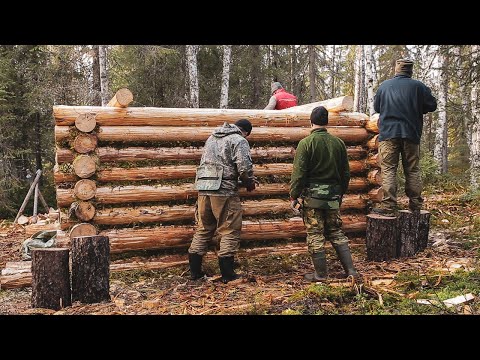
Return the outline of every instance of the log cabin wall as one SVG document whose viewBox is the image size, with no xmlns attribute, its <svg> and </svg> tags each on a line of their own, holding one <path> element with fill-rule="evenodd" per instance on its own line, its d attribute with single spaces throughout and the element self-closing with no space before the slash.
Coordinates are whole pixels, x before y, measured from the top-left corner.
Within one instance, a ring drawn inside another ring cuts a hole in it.
<svg viewBox="0 0 480 360">
<path fill-rule="evenodd" d="M 347 96 L 283 110 L 162 108 L 134 107 L 117 107 L 118 101 L 107 107 L 71 106 L 54 106 L 56 151 L 55 179 L 58 205 L 61 212 L 61 226 L 64 233 L 59 235 L 59 243 L 68 245 L 70 237 L 85 235 L 109 235 L 112 253 L 145 249 L 187 248 L 194 232 L 194 215 L 197 192 L 194 188 L 195 171 L 200 159 L 204 142 L 215 128 L 226 122 L 232 123 L 241 118 L 248 118 L 253 124 L 253 131 L 248 138 L 254 163 L 254 172 L 261 184 L 250 194 L 241 188 L 240 193 L 244 209 L 244 223 L 241 242 L 261 240 L 262 247 L 268 240 L 301 238 L 306 236 L 301 218 L 294 217 L 289 207 L 289 183 L 296 144 L 310 132 L 310 112 L 315 105 L 324 105 L 329 111 L 329 132 L 343 139 L 347 146 L 351 173 L 350 185 L 342 205 L 343 227 L 346 233 L 365 233 L 367 207 L 381 197 L 379 187 L 381 179 L 377 164 L 376 118 L 351 111 L 352 98 Z"/>
</svg>

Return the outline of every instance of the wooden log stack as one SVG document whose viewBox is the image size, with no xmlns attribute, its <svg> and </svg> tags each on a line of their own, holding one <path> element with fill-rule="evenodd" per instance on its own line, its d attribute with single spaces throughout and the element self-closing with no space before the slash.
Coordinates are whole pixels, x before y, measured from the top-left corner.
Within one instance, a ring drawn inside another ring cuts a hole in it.
<svg viewBox="0 0 480 360">
<path fill-rule="evenodd" d="M 111 253 L 143 249 L 185 248 L 189 243 L 194 230 L 194 210 L 197 192 L 194 188 L 195 171 L 200 159 L 204 142 L 216 127 L 226 122 L 232 123 L 241 118 L 249 119 L 254 127 L 249 139 L 255 172 L 261 183 L 251 194 L 241 189 L 240 194 L 245 211 L 242 241 L 289 239 L 305 237 L 305 230 L 301 219 L 293 217 L 288 204 L 289 182 L 296 145 L 299 141 L 310 133 L 310 114 L 314 106 L 323 105 L 329 110 L 329 132 L 339 137 L 346 143 L 352 177 L 348 191 L 341 206 L 345 232 L 364 233 L 366 226 L 366 208 L 379 199 L 379 176 L 374 142 L 368 145 L 374 134 L 365 129 L 370 120 L 366 114 L 351 112 L 352 97 L 341 97 L 282 110 L 166 108 L 127 107 L 134 97 L 124 91 L 104 107 L 78 106 L 54 106 L 56 150 L 56 164 L 54 174 L 62 228 L 69 237 L 103 235 L 110 237 Z M 69 239 L 59 237 L 59 243 L 69 243 Z"/>
</svg>

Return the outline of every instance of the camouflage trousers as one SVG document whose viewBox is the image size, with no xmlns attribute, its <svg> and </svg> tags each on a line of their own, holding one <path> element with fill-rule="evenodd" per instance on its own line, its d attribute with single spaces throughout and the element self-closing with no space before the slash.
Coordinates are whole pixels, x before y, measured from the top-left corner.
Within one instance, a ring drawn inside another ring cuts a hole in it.
<svg viewBox="0 0 480 360">
<path fill-rule="evenodd" d="M 383 197 L 380 208 L 391 210 L 397 209 L 397 172 L 400 155 L 402 159 L 402 164 L 405 176 L 405 192 L 409 199 L 409 205 L 410 209 L 420 209 L 423 202 L 421 195 L 422 187 L 421 173 L 419 164 L 420 156 L 420 145 L 412 142 L 406 139 L 398 138 L 381 141 L 379 144 L 379 158 L 381 169 Z"/>
<path fill-rule="evenodd" d="M 196 253 L 203 256 L 208 250 L 208 246 L 217 230 L 220 237 L 220 249 L 218 252 L 218 257 L 223 257 L 234 256 L 239 247 L 242 224 L 242 208 L 239 196 L 227 197 L 229 196 L 219 196 L 199 195 L 195 215 L 197 226 L 192 242 L 188 250 L 189 253 Z"/>
<path fill-rule="evenodd" d="M 348 243 L 348 239 L 343 232 L 342 228 L 342 221 L 340 217 L 340 213 L 338 209 L 329 210 L 325 209 L 309 208 L 304 208 L 303 213 L 303 220 L 306 228 L 307 236 L 307 245 L 309 254 L 312 255 L 321 251 L 324 249 L 325 240 L 329 240 L 333 244 L 339 244 Z"/>
</svg>

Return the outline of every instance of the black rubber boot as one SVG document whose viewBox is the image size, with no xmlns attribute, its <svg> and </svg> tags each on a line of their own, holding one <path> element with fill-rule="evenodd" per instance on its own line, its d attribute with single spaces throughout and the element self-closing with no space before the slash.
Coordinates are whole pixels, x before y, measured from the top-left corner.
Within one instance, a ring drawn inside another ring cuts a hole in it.
<svg viewBox="0 0 480 360">
<path fill-rule="evenodd" d="M 239 278 L 239 277 L 234 271 L 234 258 L 235 257 L 232 256 L 228 257 L 219 257 L 218 260 L 220 269 L 222 276 L 221 281 L 224 283 L 228 283 L 228 282 Z"/>
<path fill-rule="evenodd" d="M 314 266 L 315 272 L 310 274 L 306 274 L 304 277 L 305 280 L 312 282 L 325 281 L 327 278 L 327 265 L 326 260 L 325 251 L 322 251 L 311 255 L 312 262 Z"/>
<path fill-rule="evenodd" d="M 189 253 L 190 278 L 192 280 L 196 280 L 201 278 L 204 277 L 205 273 L 203 273 L 201 269 L 203 256 L 196 253 Z"/>
<path fill-rule="evenodd" d="M 350 276 L 357 277 L 360 275 L 359 274 L 354 267 L 352 258 L 348 243 L 342 243 L 344 244 L 336 245 L 338 244 L 333 244 L 333 246 L 343 267 L 347 277 Z"/>
</svg>

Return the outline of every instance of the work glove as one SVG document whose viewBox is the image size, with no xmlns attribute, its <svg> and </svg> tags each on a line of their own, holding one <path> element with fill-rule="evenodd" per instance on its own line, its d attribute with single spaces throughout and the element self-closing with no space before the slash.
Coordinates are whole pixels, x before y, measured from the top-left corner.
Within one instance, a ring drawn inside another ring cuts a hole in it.
<svg viewBox="0 0 480 360">
<path fill-rule="evenodd" d="M 291 203 L 290 206 L 292 210 L 295 215 L 299 215 L 301 214 L 302 204 L 298 199 L 291 199 Z"/>
</svg>

